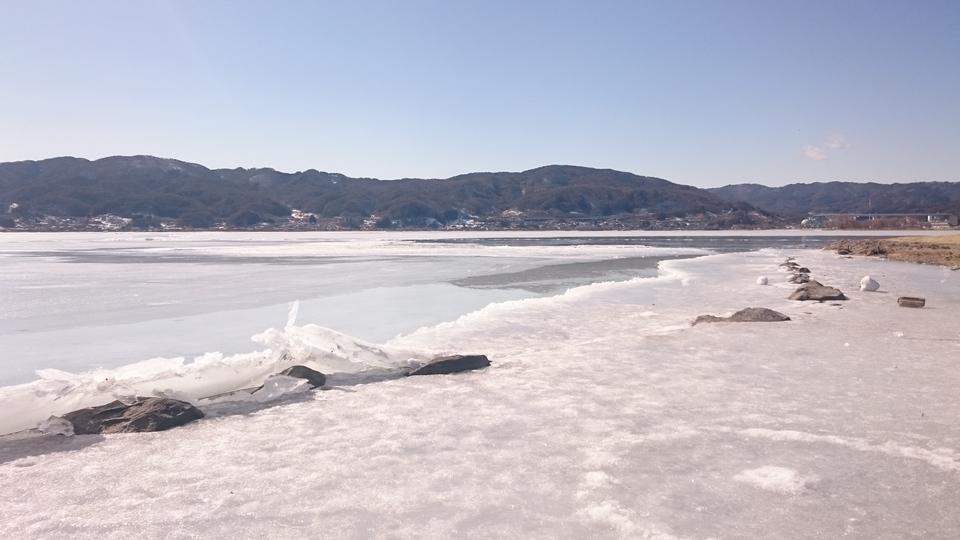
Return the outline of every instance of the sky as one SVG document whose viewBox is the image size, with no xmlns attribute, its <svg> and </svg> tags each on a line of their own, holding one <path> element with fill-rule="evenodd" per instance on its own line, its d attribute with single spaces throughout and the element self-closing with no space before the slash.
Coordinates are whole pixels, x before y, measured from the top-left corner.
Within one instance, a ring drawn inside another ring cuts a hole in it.
<svg viewBox="0 0 960 540">
<path fill-rule="evenodd" d="M 773 185 L 813 181 L 960 181 L 960 4 L 957 0 L 853 1 L 722 0 L 548 1 L 451 0 L 353 1 L 89 1 L 0 0 L 0 162 L 70 155 L 89 158 L 145 154 L 176 158 L 213 167 L 270 167 L 289 172 L 310 169 L 381 178 L 446 177 L 473 171 L 518 171 L 549 164 L 569 164 L 618 169 L 703 187 L 745 182 Z"/>
</svg>

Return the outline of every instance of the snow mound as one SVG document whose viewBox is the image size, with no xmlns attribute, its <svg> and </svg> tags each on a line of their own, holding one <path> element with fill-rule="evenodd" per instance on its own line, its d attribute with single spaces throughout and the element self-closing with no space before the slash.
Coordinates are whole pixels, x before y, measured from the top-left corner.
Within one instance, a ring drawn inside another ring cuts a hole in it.
<svg viewBox="0 0 960 540">
<path fill-rule="evenodd" d="M 873 292 L 879 290 L 880 286 L 878 282 L 868 275 L 863 277 L 860 281 L 859 287 L 860 291 L 869 292 Z"/>
<path fill-rule="evenodd" d="M 812 479 L 803 478 L 796 470 L 784 467 L 768 465 L 754 469 L 744 470 L 734 477 L 735 481 L 746 483 L 768 491 L 789 494 L 797 494 L 803 492 L 813 483 Z"/>
</svg>

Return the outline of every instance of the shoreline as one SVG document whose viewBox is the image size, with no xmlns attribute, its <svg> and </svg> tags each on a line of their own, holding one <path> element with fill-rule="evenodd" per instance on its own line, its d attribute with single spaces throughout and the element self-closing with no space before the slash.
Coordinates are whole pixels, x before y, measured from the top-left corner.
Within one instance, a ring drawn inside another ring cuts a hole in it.
<svg viewBox="0 0 960 540">
<path fill-rule="evenodd" d="M 945 266 L 955 270 L 960 270 L 960 235 L 945 235 L 928 237 L 900 237 L 884 239 L 858 240 L 840 240 L 827 247 L 841 255 L 855 255 L 884 257 L 889 260 L 924 264 Z"/>
</svg>

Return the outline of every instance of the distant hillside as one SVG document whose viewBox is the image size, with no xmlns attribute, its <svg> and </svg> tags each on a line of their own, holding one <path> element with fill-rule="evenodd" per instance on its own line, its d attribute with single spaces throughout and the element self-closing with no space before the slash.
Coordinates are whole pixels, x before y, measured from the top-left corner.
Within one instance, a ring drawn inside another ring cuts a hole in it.
<svg viewBox="0 0 960 540">
<path fill-rule="evenodd" d="M 225 181 L 220 174 L 202 166 L 170 159 L 137 156 L 133 157 L 111 157 L 93 161 L 68 157 L 0 164 L 0 208 L 16 203 L 19 214 L 38 213 L 58 216 L 77 217 L 111 214 L 127 217 L 138 216 L 155 216 L 181 219 L 188 225 L 200 228 L 212 226 L 216 218 L 241 217 L 244 211 L 266 216 L 289 214 L 287 206 L 245 183 Z"/>
<path fill-rule="evenodd" d="M 713 225 L 728 226 L 753 223 L 757 215 L 748 204 L 728 202 L 705 190 L 614 170 L 554 165 L 521 172 L 473 173 L 445 179 L 407 179 L 384 181 L 309 170 L 289 174 L 270 169 L 211 169 L 195 164 L 146 156 L 104 158 L 94 161 L 69 157 L 0 164 L 0 209 L 16 204 L 16 213 L 77 217 L 86 217 L 106 214 L 141 219 L 145 217 L 177 219 L 184 227 L 205 228 L 224 221 L 229 226 L 241 227 L 289 217 L 293 208 L 320 218 L 339 218 L 346 223 L 358 223 L 375 215 L 383 226 L 445 224 L 473 216 L 499 216 L 505 212 L 529 216 L 579 218 L 631 215 L 660 219 L 697 215 L 724 216 Z"/>
<path fill-rule="evenodd" d="M 730 185 L 707 190 L 729 202 L 744 202 L 773 213 L 792 218 L 798 218 L 811 213 L 914 213 L 945 212 L 960 214 L 960 182 L 924 182 L 901 184 L 853 183 L 849 182 L 830 182 L 826 183 L 795 184 L 774 188 L 753 184 Z"/>
</svg>

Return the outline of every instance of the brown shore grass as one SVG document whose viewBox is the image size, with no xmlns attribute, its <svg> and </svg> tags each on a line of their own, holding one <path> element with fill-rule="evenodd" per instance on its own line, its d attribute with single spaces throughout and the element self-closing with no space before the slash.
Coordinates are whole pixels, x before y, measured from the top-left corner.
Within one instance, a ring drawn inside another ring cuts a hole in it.
<svg viewBox="0 0 960 540">
<path fill-rule="evenodd" d="M 875 240 L 840 240 L 829 247 L 843 253 L 858 255 L 883 256 L 890 260 L 947 266 L 955 269 L 960 268 L 960 235 L 951 234 L 939 236 L 909 237 Z"/>
<path fill-rule="evenodd" d="M 935 244 L 947 246 L 960 246 L 960 234 L 951 234 L 951 235 L 917 237 L 902 237 L 890 239 L 893 242 L 902 243 Z"/>
</svg>

